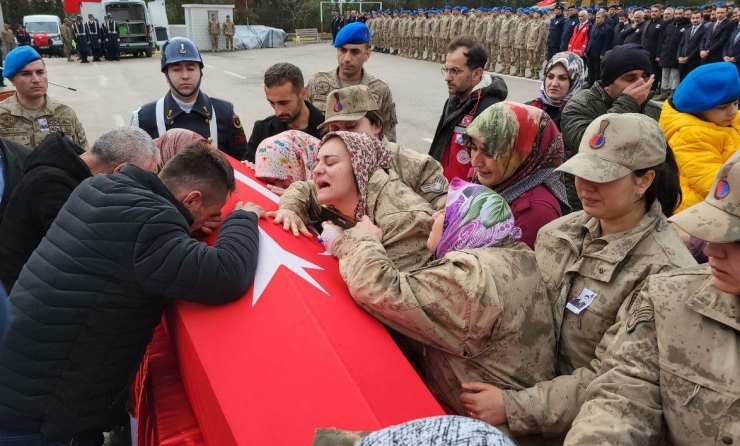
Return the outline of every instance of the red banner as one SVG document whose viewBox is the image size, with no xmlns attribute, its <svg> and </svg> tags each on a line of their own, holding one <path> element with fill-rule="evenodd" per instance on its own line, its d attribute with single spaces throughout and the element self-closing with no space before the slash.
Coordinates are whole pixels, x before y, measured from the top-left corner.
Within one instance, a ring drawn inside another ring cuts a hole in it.
<svg viewBox="0 0 740 446">
<path fill-rule="evenodd" d="M 78 0 L 64 0 L 64 10 L 66 14 L 78 14 L 81 12 L 80 1 Z M 87 0 L 86 3 L 100 3 L 102 0 Z"/>
</svg>

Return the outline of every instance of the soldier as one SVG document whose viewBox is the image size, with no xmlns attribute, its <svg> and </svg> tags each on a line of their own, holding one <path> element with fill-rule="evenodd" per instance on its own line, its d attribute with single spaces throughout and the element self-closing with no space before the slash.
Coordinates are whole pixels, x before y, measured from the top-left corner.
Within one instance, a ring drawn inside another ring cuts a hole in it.
<svg viewBox="0 0 740 446">
<path fill-rule="evenodd" d="M 462 17 L 464 18 L 462 24 L 461 35 L 468 35 L 473 36 L 474 32 L 475 22 L 477 18 L 475 14 L 475 9 L 468 11 L 463 6 L 462 11 Z"/>
<path fill-rule="evenodd" d="M 725 163 L 718 173 L 705 200 L 670 218 L 670 222 L 698 240 L 706 241 L 703 251 L 708 257 L 708 263 L 650 276 L 639 295 L 635 297 L 622 331 L 607 352 L 601 368 L 604 372 L 588 386 L 587 399 L 574 421 L 565 443 L 570 445 L 663 444 L 688 445 L 729 445 L 738 442 L 740 419 L 737 411 L 740 350 L 740 314 L 738 310 L 740 274 L 740 236 L 740 153 L 736 152 Z"/>
<path fill-rule="evenodd" d="M 87 33 L 90 47 L 89 48 L 93 57 L 93 62 L 102 60 L 100 58 L 102 54 L 102 39 L 100 26 L 96 18 L 92 14 L 88 14 L 88 22 L 85 23 L 85 29 Z"/>
<path fill-rule="evenodd" d="M 499 46 L 501 57 L 502 69 L 495 72 L 509 74 L 510 70 L 513 36 L 516 30 L 516 20 L 513 16 L 511 7 L 506 6 L 502 8 L 504 12 L 503 17 L 500 23 L 501 24 L 499 34 Z"/>
<path fill-rule="evenodd" d="M 44 61 L 38 53 L 29 45 L 13 49 L 6 57 L 4 68 L 4 74 L 16 88 L 15 94 L 0 102 L 0 136 L 7 138 L 33 149 L 37 147 L 47 136 L 54 132 L 62 132 L 81 147 L 88 149 L 88 144 L 84 130 L 74 111 L 68 106 L 47 96 L 48 79 Z"/>
<path fill-rule="evenodd" d="M 221 30 L 221 26 L 215 13 L 212 13 L 208 25 L 208 31 L 210 38 L 211 42 L 212 52 L 218 52 L 219 42 L 219 38 Z"/>
<path fill-rule="evenodd" d="M 120 44 L 118 23 L 113 20 L 112 14 L 108 13 L 102 27 L 102 29 L 106 51 L 106 60 L 115 61 L 120 61 L 120 53 L 119 48 Z"/>
<path fill-rule="evenodd" d="M 140 107 L 132 113 L 130 125 L 141 127 L 154 138 L 160 137 L 170 128 L 185 128 L 207 138 L 210 144 L 238 160 L 242 160 L 247 148 L 247 142 L 240 119 L 235 113 L 233 104 L 227 101 L 209 97 L 201 89 L 203 63 L 200 53 L 194 43 L 186 38 L 176 37 L 166 42 L 162 47 L 161 69 L 170 87 L 168 93 L 161 98 Z"/>
<path fill-rule="evenodd" d="M 414 36 L 415 45 L 414 46 L 414 58 L 417 59 L 422 60 L 424 55 L 424 51 L 425 29 L 428 21 L 422 10 L 421 12 L 417 11 L 417 17 L 415 21 Z"/>
<path fill-rule="evenodd" d="M 64 50 L 64 55 L 67 59 L 68 62 L 73 62 L 71 55 L 71 43 L 73 39 L 73 31 L 71 27 L 71 21 L 67 18 L 65 18 L 64 23 L 61 29 L 61 36 L 63 44 Z"/>
<path fill-rule="evenodd" d="M 409 49 L 408 44 L 408 29 L 410 20 L 408 11 L 402 10 L 401 17 L 399 25 L 399 29 L 400 45 L 399 55 L 406 57 Z"/>
<path fill-rule="evenodd" d="M 547 29 L 544 22 L 541 17 L 542 15 L 539 9 L 533 9 L 532 12 L 533 17 L 530 21 L 529 29 L 526 38 L 526 46 L 530 67 L 530 74 L 529 78 L 534 79 L 539 78 L 540 67 L 542 62 L 541 55 L 541 50 L 547 38 Z"/>
<path fill-rule="evenodd" d="M 427 12 L 427 17 L 424 21 L 424 25 L 423 34 L 424 34 L 422 47 L 426 49 L 423 59 L 426 60 L 433 60 L 433 53 L 434 41 L 433 32 L 434 26 L 436 22 L 435 17 L 435 10 L 431 10 Z"/>
<path fill-rule="evenodd" d="M 383 135 L 393 142 L 397 141 L 395 128 L 397 123 L 396 109 L 389 87 L 382 81 L 366 72 L 363 67 L 371 55 L 370 44 L 371 36 L 366 25 L 362 23 L 355 23 L 344 27 L 338 35 L 335 43 L 339 65 L 336 69 L 315 73 L 308 81 L 308 101 L 320 110 L 326 111 L 327 96 L 330 92 L 351 85 L 364 84 L 369 88 L 378 102 L 383 120 Z"/>
<path fill-rule="evenodd" d="M 489 18 L 488 11 L 486 8 L 481 7 L 476 10 L 477 19 L 473 28 L 473 36 L 483 44 L 486 44 L 485 40 L 485 36 L 488 25 Z"/>
<path fill-rule="evenodd" d="M 452 12 L 452 19 L 450 23 L 449 34 L 449 41 L 461 35 L 462 27 L 465 20 L 461 14 L 462 8 L 456 5 Z"/>
<path fill-rule="evenodd" d="M 79 57 L 80 57 L 81 63 L 88 63 L 88 54 L 90 49 L 89 36 L 89 31 L 87 27 L 83 22 L 83 19 L 81 15 L 78 15 L 76 19 L 77 21 L 74 26 L 74 36 Z"/>
<path fill-rule="evenodd" d="M 391 41 L 391 54 L 398 54 L 399 50 L 400 40 L 399 29 L 400 23 L 399 12 L 394 10 L 390 24 L 389 34 Z"/>
<path fill-rule="evenodd" d="M 4 55 L 7 55 L 10 51 L 16 47 L 15 40 L 15 35 L 10 24 L 5 22 L 4 28 L 1 34 L 1 38 L 4 49 Z"/>
<path fill-rule="evenodd" d="M 498 7 L 494 7 L 484 22 L 485 33 L 481 41 L 485 43 L 486 51 L 488 55 L 488 71 L 496 71 L 498 59 L 500 42 L 499 43 L 501 24 L 505 18 Z"/>
<path fill-rule="evenodd" d="M 233 37 L 235 33 L 235 26 L 229 15 L 226 15 L 225 21 L 222 26 L 222 32 L 225 37 L 226 45 L 226 51 L 234 51 L 233 44 Z"/>
<path fill-rule="evenodd" d="M 452 18 L 452 8 L 449 6 L 445 6 L 444 13 L 441 18 L 440 29 L 440 36 L 439 45 L 437 49 L 438 53 L 438 61 L 443 62 L 445 57 L 446 52 L 449 45 L 450 39 L 450 29 Z"/>
<path fill-rule="evenodd" d="M 522 15 L 521 16 L 520 21 L 517 27 L 513 44 L 515 52 L 514 71 L 516 76 L 525 77 L 526 71 L 528 64 L 528 57 L 526 47 L 526 37 L 531 24 L 529 18 L 529 10 L 521 10 Z"/>
</svg>

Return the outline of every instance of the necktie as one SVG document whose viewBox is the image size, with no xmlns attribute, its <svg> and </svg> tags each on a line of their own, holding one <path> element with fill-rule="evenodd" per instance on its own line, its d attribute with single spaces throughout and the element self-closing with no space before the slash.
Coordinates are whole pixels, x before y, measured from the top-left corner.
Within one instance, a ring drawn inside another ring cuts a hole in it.
<svg viewBox="0 0 740 446">
<path fill-rule="evenodd" d="M 713 29 L 712 34 L 714 34 L 716 32 L 717 28 L 720 23 L 721 22 L 717 21 L 714 26 Z"/>
<path fill-rule="evenodd" d="M 734 39 L 733 44 L 737 44 L 738 40 L 738 39 L 740 36 L 740 31 L 739 33 L 736 29 L 736 35 Z"/>
<path fill-rule="evenodd" d="M 690 38 L 694 38 L 693 37 L 696 31 L 697 27 L 695 26 L 693 27 L 692 28 L 692 32 L 691 30 Z"/>
</svg>

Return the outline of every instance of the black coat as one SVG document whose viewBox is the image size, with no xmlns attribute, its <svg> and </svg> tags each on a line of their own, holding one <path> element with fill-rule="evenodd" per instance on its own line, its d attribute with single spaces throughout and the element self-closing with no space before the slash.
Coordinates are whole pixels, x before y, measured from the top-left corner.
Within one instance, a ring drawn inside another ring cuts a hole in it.
<svg viewBox="0 0 740 446">
<path fill-rule="evenodd" d="M 617 23 L 613 30 L 612 48 L 616 46 L 624 44 L 624 37 L 622 36 L 622 32 L 626 27 L 630 27 L 630 23 L 623 24 Z"/>
<path fill-rule="evenodd" d="M 701 60 L 699 55 L 701 43 L 707 30 L 707 28 L 701 24 L 699 24 L 693 36 L 691 34 L 692 26 L 689 25 L 683 34 L 677 52 L 678 57 L 688 57 L 688 61 L 686 65 L 689 71 L 699 65 Z"/>
<path fill-rule="evenodd" d="M 561 41 L 560 46 L 560 51 L 566 51 L 574 29 L 579 22 L 577 13 L 568 17 L 565 21 L 563 25 L 563 32 Z"/>
<path fill-rule="evenodd" d="M 563 14 L 560 16 L 555 16 L 551 19 L 546 46 L 560 49 L 566 18 Z"/>
<path fill-rule="evenodd" d="M 701 63 L 709 63 L 722 61 L 722 52 L 726 44 L 736 25 L 736 24 L 727 18 L 720 23 L 715 32 L 714 28 L 715 24 L 713 23 L 708 24 L 705 34 L 700 46 L 700 51 L 706 50 L 710 53 L 707 58 L 701 60 Z"/>
<path fill-rule="evenodd" d="M 85 179 L 92 176 L 89 168 L 79 157 L 85 151 L 61 133 L 54 133 L 45 138 L 37 148 L 28 156 L 23 178 L 19 183 L 8 204 L 6 217 L 0 224 L 0 280 L 7 290 L 11 290 L 22 268 L 47 232 L 74 189 Z"/>
<path fill-rule="evenodd" d="M 585 52 L 588 57 L 599 57 L 604 56 L 605 52 L 611 48 L 611 44 L 613 37 L 613 28 L 604 22 L 600 25 L 595 24 L 591 26 Z"/>
<path fill-rule="evenodd" d="M 289 130 L 288 126 L 274 115 L 263 120 L 255 121 L 247 146 L 247 149 L 242 159 L 254 163 L 256 151 L 260 143 L 265 139 L 283 132 Z M 320 139 L 322 133 L 317 127 L 324 122 L 324 115 L 319 109 L 309 102 L 305 101 L 309 111 L 309 121 L 307 129 L 300 129 L 304 132 Z"/>
<path fill-rule="evenodd" d="M 678 59 L 678 49 L 684 32 L 691 29 L 690 20 L 685 19 L 680 22 L 673 21 L 665 25 L 661 34 L 659 41 L 659 46 L 660 50 L 659 57 L 659 66 L 663 68 L 679 68 Z"/>
<path fill-rule="evenodd" d="M 641 44 L 650 54 L 651 60 L 654 60 L 659 54 L 659 45 L 660 35 L 667 23 L 661 18 L 654 21 L 650 20 L 645 28 L 642 38 Z"/>
<path fill-rule="evenodd" d="M 733 57 L 735 60 L 734 64 L 740 72 L 740 38 L 737 36 L 740 35 L 740 27 L 736 26 L 728 39 L 726 44 L 723 50 L 723 57 Z M 737 38 L 737 43 L 735 42 Z"/>
<path fill-rule="evenodd" d="M 648 21 L 643 21 L 633 29 L 632 25 L 624 28 L 622 32 L 620 37 L 624 44 L 641 44 L 644 32 L 648 25 Z"/>
<path fill-rule="evenodd" d="M 220 304 L 234 301 L 241 297 L 250 285 L 256 270 L 258 250 L 258 232 L 255 213 L 234 211 L 224 221 L 215 244 L 211 247 L 190 237 L 189 230 L 193 217 L 155 175 L 128 164 L 118 174 L 98 175 L 84 181 L 72 194 L 49 231 L 24 268 L 10 296 L 11 311 L 14 315 L 7 338 L 0 347 L 0 430 L 42 433 L 47 438 L 62 442 L 88 432 L 101 432 L 109 428 L 111 409 L 117 409 L 126 398 L 130 381 L 161 318 L 167 299 L 179 299 L 206 304 Z"/>
<path fill-rule="evenodd" d="M 3 168 L 3 178 L 4 186 L 0 200 L 0 222 L 3 220 L 4 214 L 12 193 L 22 177 L 27 156 L 31 154 L 31 149 L 25 146 L 8 139 L 0 137 L 0 156 Z"/>
</svg>

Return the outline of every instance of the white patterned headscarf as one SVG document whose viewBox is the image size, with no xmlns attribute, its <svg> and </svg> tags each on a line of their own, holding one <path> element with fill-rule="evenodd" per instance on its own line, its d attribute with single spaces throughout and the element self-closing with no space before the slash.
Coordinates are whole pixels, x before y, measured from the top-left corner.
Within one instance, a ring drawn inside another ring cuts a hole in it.
<svg viewBox="0 0 740 446">
<path fill-rule="evenodd" d="M 565 52 L 556 53 L 548 62 L 544 70 L 545 78 L 542 82 L 539 92 L 539 101 L 545 104 L 556 107 L 563 107 L 567 101 L 571 99 L 576 93 L 580 91 L 585 81 L 585 69 L 583 59 L 574 53 L 565 51 Z M 546 87 L 545 85 L 547 74 L 556 64 L 562 64 L 567 71 L 570 79 L 570 84 L 569 89 L 565 96 L 558 100 L 551 99 L 546 93 Z"/>
</svg>

